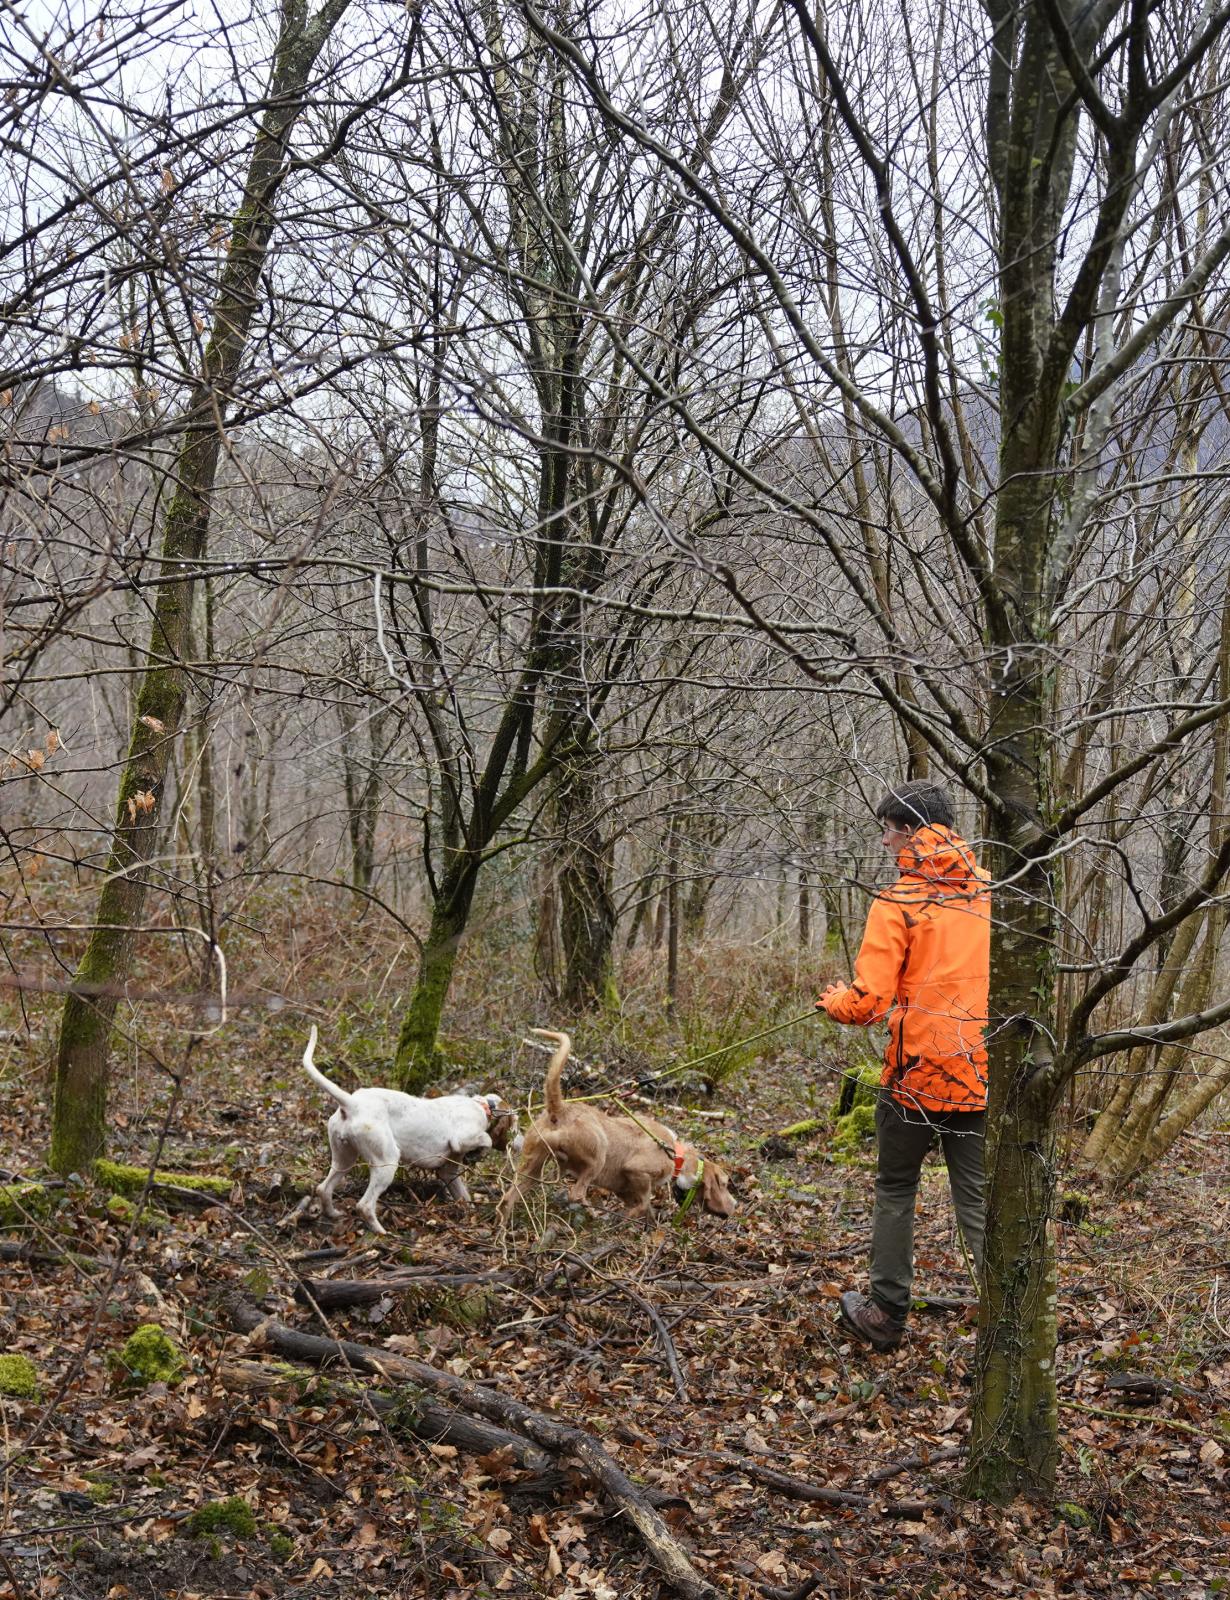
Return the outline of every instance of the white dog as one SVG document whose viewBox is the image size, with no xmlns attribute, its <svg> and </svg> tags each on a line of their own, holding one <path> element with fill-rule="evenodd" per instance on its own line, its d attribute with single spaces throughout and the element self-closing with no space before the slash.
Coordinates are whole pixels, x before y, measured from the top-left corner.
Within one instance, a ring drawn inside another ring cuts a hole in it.
<svg viewBox="0 0 1230 1600">
<path fill-rule="evenodd" d="M 376 1217 L 375 1203 L 393 1180 L 400 1162 L 432 1170 L 446 1170 L 449 1190 L 458 1201 L 470 1202 L 470 1194 L 460 1174 L 459 1159 L 470 1153 L 506 1147 L 516 1128 L 516 1113 L 496 1095 L 458 1095 L 424 1098 L 374 1086 L 347 1093 L 328 1079 L 312 1064 L 318 1031 L 313 1024 L 302 1064 L 307 1073 L 339 1106 L 327 1123 L 332 1162 L 330 1171 L 316 1189 L 324 1216 L 337 1217 L 332 1197 L 337 1183 L 361 1160 L 369 1166 L 369 1185 L 356 1207 L 374 1233 L 387 1232 Z"/>
</svg>

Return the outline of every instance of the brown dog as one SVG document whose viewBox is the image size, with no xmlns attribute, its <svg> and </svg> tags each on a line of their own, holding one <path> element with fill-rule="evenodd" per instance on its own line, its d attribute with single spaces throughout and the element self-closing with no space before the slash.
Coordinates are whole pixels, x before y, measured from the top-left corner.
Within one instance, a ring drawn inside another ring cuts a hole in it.
<svg viewBox="0 0 1230 1600">
<path fill-rule="evenodd" d="M 630 1215 L 646 1216 L 655 1193 L 673 1182 L 682 1199 L 696 1192 L 706 1211 L 725 1218 L 733 1215 L 737 1204 L 729 1191 L 726 1171 L 717 1163 L 702 1159 L 692 1145 L 679 1141 L 671 1130 L 647 1117 L 611 1116 L 582 1103 L 565 1101 L 561 1089 L 561 1076 L 572 1047 L 567 1034 L 535 1029 L 534 1033 L 556 1043 L 548 1069 L 545 1084 L 546 1109 L 526 1134 L 516 1175 L 499 1206 L 500 1221 L 507 1223 L 527 1181 L 538 1179 L 548 1160 L 554 1158 L 568 1181 L 568 1199 L 585 1204 L 591 1186 L 610 1191 L 622 1200 Z"/>
</svg>

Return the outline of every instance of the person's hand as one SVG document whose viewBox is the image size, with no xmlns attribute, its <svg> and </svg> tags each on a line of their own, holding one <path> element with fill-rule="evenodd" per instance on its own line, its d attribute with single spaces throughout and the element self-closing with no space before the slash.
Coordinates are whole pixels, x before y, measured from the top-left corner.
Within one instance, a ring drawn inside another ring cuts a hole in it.
<svg viewBox="0 0 1230 1600">
<path fill-rule="evenodd" d="M 822 993 L 815 1003 L 817 1010 L 829 1013 L 829 1002 L 844 994 L 846 986 L 839 984 L 830 984 Z"/>
</svg>

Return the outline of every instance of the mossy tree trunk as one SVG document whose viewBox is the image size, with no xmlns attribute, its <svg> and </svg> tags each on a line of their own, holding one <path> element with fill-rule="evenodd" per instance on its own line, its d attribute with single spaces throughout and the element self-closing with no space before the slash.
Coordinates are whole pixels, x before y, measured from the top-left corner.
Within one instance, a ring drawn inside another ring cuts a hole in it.
<svg viewBox="0 0 1230 1600">
<path fill-rule="evenodd" d="M 50 1164 L 59 1173 L 83 1170 L 104 1150 L 110 1035 L 118 999 L 129 970 L 162 826 L 164 785 L 186 695 L 185 649 L 193 600 L 192 570 L 205 556 L 213 489 L 224 439 L 224 422 L 262 292 L 260 281 L 275 223 L 274 202 L 283 178 L 288 141 L 304 102 L 304 93 L 320 51 L 350 0 L 331 0 L 312 18 L 301 0 L 284 0 L 266 110 L 257 135 L 213 306 L 211 331 L 188 403 L 186 425 L 174 475 L 175 490 L 164 519 L 161 559 L 165 571 L 185 570 L 182 581 L 160 588 L 138 693 L 127 756 L 121 777 L 111 848 L 91 934 L 62 1014 L 54 1086 Z"/>
<path fill-rule="evenodd" d="M 1078 123 L 1068 64 L 1042 8 L 1012 9 L 996 0 L 987 9 L 999 28 L 989 75 L 988 152 L 999 204 L 1000 450 L 992 567 L 975 548 L 967 558 L 983 594 L 992 711 L 983 750 L 996 889 L 990 984 L 987 1230 L 973 1399 L 969 1487 L 979 1497 L 1005 1502 L 1021 1491 L 1050 1494 L 1057 1465 L 1055 1249 L 1052 1222 L 1055 1184 L 1056 905 L 1048 727 L 1052 649 L 1052 587 L 1055 538 L 1063 508 L 1055 502 L 1064 431 L 1063 398 L 1080 321 L 1070 330 L 1055 327 L 1055 253 L 1071 181 Z M 1092 41 L 1074 22 L 1077 50 Z"/>
<path fill-rule="evenodd" d="M 434 899 L 428 932 L 421 949 L 414 990 L 401 1024 L 394 1067 L 395 1083 L 406 1093 L 421 1093 L 439 1074 L 441 1065 L 437 1043 L 442 1016 L 478 882 L 482 856 L 459 853 Z"/>
<path fill-rule="evenodd" d="M 1003 1502 L 1022 1492 L 1051 1495 L 1058 1461 L 1055 1249 L 1053 1235 L 1057 1114 L 1063 1091 L 1084 1061 L 1122 1047 L 1120 1037 L 1088 1031 L 1097 1008 L 1164 936 L 1217 890 L 1230 853 L 1219 849 L 1193 893 L 1144 926 L 1110 965 L 1086 984 L 1060 1037 L 1057 982 L 1059 917 L 1055 881 L 1062 842 L 1097 801 L 1098 784 L 1078 801 L 1052 793 L 1050 742 L 1056 645 L 1053 620 L 1097 489 L 1099 457 L 1111 427 L 1113 386 L 1131 367 L 1132 345 L 1116 347 L 1116 320 L 1130 208 L 1148 173 L 1136 165 L 1144 127 L 1151 120 L 1155 150 L 1176 100 L 1147 78 L 1142 13 L 1131 20 L 1115 113 L 1101 100 L 1091 66 L 1111 13 L 1060 1 L 1054 8 L 991 1 L 986 9 L 996 29 L 988 76 L 987 141 L 999 213 L 999 479 L 991 563 L 957 527 L 953 532 L 982 593 L 988 653 L 990 717 L 981 753 L 997 884 L 992 938 L 987 1232 L 967 1485 L 979 1497 Z M 1084 115 L 1096 125 L 1102 169 L 1099 204 L 1080 263 L 1058 279 L 1058 248 L 1071 193 L 1078 125 Z M 1214 37 L 1207 33 L 1184 65 L 1189 72 Z M 1073 379 L 1074 361 L 1088 334 L 1081 383 Z M 1122 768 L 1105 780 L 1108 794 L 1124 781 Z M 1221 255 L 1210 251 L 1200 270 L 1213 271 Z"/>
</svg>

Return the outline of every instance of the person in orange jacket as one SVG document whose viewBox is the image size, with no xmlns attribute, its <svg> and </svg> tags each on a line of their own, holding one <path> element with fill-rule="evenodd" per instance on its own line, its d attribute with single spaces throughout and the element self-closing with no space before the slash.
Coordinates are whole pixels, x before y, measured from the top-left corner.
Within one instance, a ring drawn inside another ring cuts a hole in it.
<svg viewBox="0 0 1230 1600">
<path fill-rule="evenodd" d="M 840 1299 L 840 1319 L 847 1330 L 879 1351 L 891 1350 L 901 1342 L 911 1303 L 915 1204 L 923 1160 L 937 1137 L 943 1148 L 957 1221 L 980 1278 L 985 1217 L 984 1151 L 987 1063 L 984 1035 L 988 1012 L 990 945 L 989 874 L 980 868 L 969 845 L 955 833 L 952 803 L 943 788 L 924 780 L 891 788 L 877 808 L 885 845 L 896 861 L 901 876 L 873 900 L 850 985 L 830 985 L 815 1004 L 835 1021 L 860 1026 L 887 1020 L 889 1034 L 876 1109 L 877 1169 L 870 1260 L 870 1296 L 849 1290 Z"/>
</svg>

